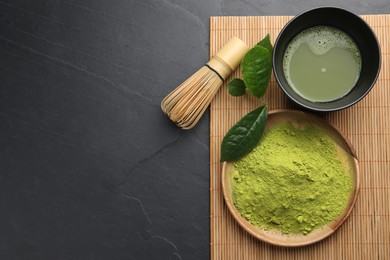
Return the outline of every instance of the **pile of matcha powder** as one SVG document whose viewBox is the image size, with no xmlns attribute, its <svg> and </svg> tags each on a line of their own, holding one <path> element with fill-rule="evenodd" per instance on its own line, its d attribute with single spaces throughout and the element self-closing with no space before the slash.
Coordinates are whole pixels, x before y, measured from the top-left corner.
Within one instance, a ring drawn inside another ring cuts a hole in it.
<svg viewBox="0 0 390 260">
<path fill-rule="evenodd" d="M 353 187 L 353 179 L 340 159 L 334 142 L 317 127 L 310 124 L 298 128 L 289 123 L 275 126 L 264 134 L 258 145 L 252 152 L 235 162 L 235 170 L 232 175 L 233 201 L 240 214 L 254 225 L 267 230 L 274 230 L 286 234 L 307 234 L 313 230 L 324 226 L 342 214 L 346 206 Z"/>
</svg>

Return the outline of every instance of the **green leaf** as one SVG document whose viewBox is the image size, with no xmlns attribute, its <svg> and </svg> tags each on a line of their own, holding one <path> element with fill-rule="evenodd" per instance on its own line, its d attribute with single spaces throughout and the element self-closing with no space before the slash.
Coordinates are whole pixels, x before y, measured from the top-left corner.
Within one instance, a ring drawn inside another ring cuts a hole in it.
<svg viewBox="0 0 390 260">
<path fill-rule="evenodd" d="M 235 96 L 241 96 L 245 94 L 246 92 L 246 88 L 244 83 L 243 80 L 242 80 L 238 78 L 234 78 L 228 83 L 227 88 L 230 95 Z"/>
<path fill-rule="evenodd" d="M 272 56 L 270 52 L 265 48 L 256 44 L 245 56 L 242 63 L 242 68 L 243 80 L 245 84 L 248 91 L 256 97 L 260 98 L 264 95 L 266 91 L 269 84 L 272 68 Z"/>
<path fill-rule="evenodd" d="M 272 53 L 273 49 L 272 45 L 270 41 L 270 37 L 268 33 L 258 44 L 257 42 L 257 45 L 265 48 L 271 53 Z"/>
<path fill-rule="evenodd" d="M 251 151 L 252 151 L 259 141 L 264 131 L 268 115 L 268 111 L 266 106 L 262 106 L 250 112 L 242 118 L 229 130 L 225 136 L 222 141 L 221 148 L 221 161 L 232 161 L 237 160 Z"/>
</svg>

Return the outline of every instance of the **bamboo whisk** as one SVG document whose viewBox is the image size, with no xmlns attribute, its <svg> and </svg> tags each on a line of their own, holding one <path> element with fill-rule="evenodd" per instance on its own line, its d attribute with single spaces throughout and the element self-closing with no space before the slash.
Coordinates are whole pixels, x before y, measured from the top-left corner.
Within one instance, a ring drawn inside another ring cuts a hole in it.
<svg viewBox="0 0 390 260">
<path fill-rule="evenodd" d="M 235 70 L 249 49 L 247 45 L 237 37 L 232 37 L 211 60 L 164 98 L 161 103 L 161 108 L 164 113 L 168 115 L 170 119 L 183 129 L 190 129 L 195 126 L 207 108 L 224 80 Z"/>
</svg>

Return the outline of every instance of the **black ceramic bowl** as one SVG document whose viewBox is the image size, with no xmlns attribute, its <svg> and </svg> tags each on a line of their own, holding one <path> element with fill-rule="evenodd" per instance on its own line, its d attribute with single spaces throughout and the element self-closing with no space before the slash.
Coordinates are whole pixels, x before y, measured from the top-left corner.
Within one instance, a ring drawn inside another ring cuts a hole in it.
<svg viewBox="0 0 390 260">
<path fill-rule="evenodd" d="M 275 77 L 279 85 L 289 98 L 299 105 L 310 110 L 327 112 L 328 111 L 334 111 L 346 108 L 353 105 L 362 99 L 371 90 L 375 83 L 379 74 L 381 61 L 380 48 L 379 44 L 375 35 L 367 23 L 358 16 L 346 10 L 333 7 L 320 7 L 303 13 L 297 16 L 288 22 L 277 37 L 274 47 L 273 56 L 273 68 Z M 348 94 L 341 98 L 333 101 L 325 102 L 313 102 L 303 98 L 294 91 L 287 82 L 283 69 L 283 57 L 287 46 L 296 35 L 308 28 L 319 25 L 336 27 L 349 35 L 355 42 L 359 48 L 362 62 L 360 76 L 357 82 L 353 88 Z"/>
</svg>

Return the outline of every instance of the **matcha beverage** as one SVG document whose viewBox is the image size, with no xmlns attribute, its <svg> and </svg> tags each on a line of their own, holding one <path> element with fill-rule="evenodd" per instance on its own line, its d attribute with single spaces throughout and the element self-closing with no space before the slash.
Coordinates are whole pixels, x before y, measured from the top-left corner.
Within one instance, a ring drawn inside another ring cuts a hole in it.
<svg viewBox="0 0 390 260">
<path fill-rule="evenodd" d="M 356 44 L 352 38 L 342 31 L 336 28 L 327 26 L 316 26 L 305 30 L 297 35 L 289 44 L 285 51 L 283 63 L 283 68 L 287 81 L 294 91 L 305 99 L 316 102 L 326 102 L 338 99 L 344 96 L 351 91 L 359 78 L 361 67 L 361 58 L 359 50 Z"/>
</svg>

